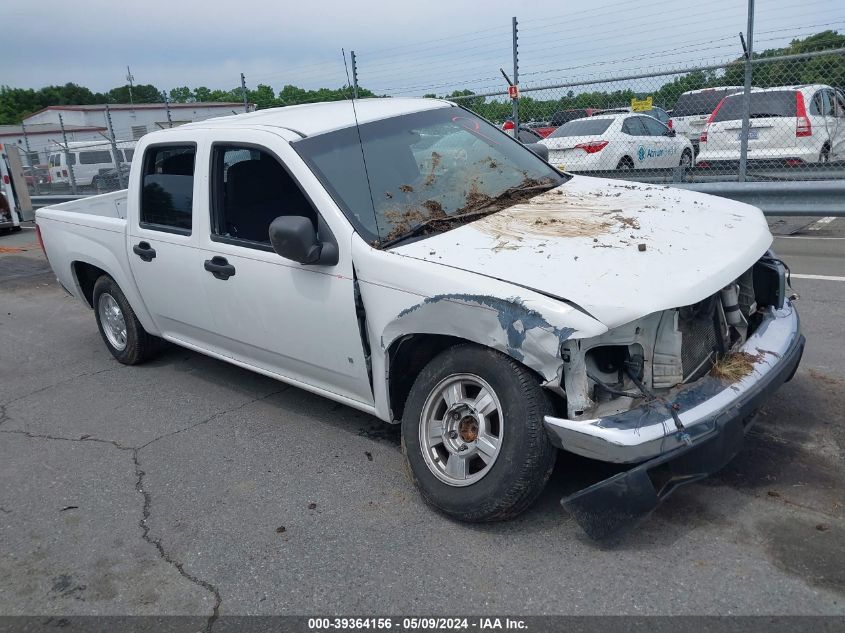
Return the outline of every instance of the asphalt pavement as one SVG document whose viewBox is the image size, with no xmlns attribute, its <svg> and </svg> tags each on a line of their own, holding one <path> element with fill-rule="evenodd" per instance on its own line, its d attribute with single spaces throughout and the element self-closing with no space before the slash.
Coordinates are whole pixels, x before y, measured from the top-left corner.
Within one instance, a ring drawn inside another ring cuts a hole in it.
<svg viewBox="0 0 845 633">
<path fill-rule="evenodd" d="M 124 367 L 111 358 L 99 336 L 92 311 L 67 295 L 55 281 L 29 229 L 0 240 L 0 614 L 231 614 L 845 614 L 845 334 L 845 234 L 839 221 L 784 232 L 775 245 L 791 268 L 808 345 L 799 371 L 764 407 L 742 453 L 723 471 L 703 482 L 682 488 L 638 528 L 614 542 L 599 545 L 588 540 L 558 504 L 561 496 L 602 477 L 603 469 L 588 460 L 562 457 L 540 502 L 513 522 L 467 526 L 445 518 L 425 506 L 404 473 L 397 429 L 367 415 L 231 365 L 173 346 L 148 365 Z"/>
</svg>

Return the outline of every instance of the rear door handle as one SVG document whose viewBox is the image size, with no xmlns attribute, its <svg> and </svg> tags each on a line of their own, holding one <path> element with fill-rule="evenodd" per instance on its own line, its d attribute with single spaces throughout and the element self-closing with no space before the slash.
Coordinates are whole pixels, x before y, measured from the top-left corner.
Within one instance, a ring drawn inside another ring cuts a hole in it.
<svg viewBox="0 0 845 633">
<path fill-rule="evenodd" d="M 204 265 L 205 270 L 211 272 L 216 279 L 226 280 L 230 277 L 235 275 L 236 271 L 233 265 L 229 264 L 226 258 L 220 256 L 216 256 L 209 260 L 205 260 Z"/>
<path fill-rule="evenodd" d="M 133 252 L 137 255 L 144 261 L 148 262 L 156 257 L 156 251 L 150 245 L 150 244 L 144 241 L 142 241 L 133 247 Z"/>
</svg>

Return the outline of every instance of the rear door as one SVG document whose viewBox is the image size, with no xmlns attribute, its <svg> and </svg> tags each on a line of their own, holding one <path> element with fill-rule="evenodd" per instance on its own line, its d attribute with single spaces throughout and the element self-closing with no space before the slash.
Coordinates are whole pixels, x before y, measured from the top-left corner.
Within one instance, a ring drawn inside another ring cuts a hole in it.
<svg viewBox="0 0 845 633">
<path fill-rule="evenodd" d="M 202 261 L 199 253 L 195 206 L 196 192 L 208 179 L 204 172 L 195 173 L 195 160 L 198 147 L 195 137 L 184 135 L 183 140 L 174 134 L 174 141 L 145 146 L 142 167 L 134 173 L 129 192 L 128 256 L 131 269 L 142 298 L 156 325 L 165 337 L 206 350 L 212 323 L 202 291 Z"/>
</svg>

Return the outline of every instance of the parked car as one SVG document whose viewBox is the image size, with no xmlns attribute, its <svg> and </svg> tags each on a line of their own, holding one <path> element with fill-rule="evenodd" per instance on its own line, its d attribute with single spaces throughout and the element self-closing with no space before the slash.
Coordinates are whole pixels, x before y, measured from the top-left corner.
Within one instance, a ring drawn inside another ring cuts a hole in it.
<svg viewBox="0 0 845 633">
<path fill-rule="evenodd" d="M 699 137 L 713 111 L 724 97 L 743 91 L 743 86 L 723 86 L 687 91 L 680 95 L 672 111 L 671 118 L 673 130 L 691 140 L 697 156 L 699 149 Z"/>
<path fill-rule="evenodd" d="M 73 174 L 77 187 L 91 187 L 94 179 L 102 169 L 114 168 L 114 159 L 110 142 L 104 141 L 85 141 L 69 142 L 67 151 L 61 146 L 54 146 L 48 158 L 51 179 L 54 184 L 70 184 L 71 180 L 69 167 L 73 167 Z M 117 144 L 120 162 L 131 162 L 136 141 L 119 141 Z"/>
<path fill-rule="evenodd" d="M 118 168 L 102 169 L 97 175 L 92 178 L 92 186 L 97 192 L 108 191 L 112 191 L 124 188 L 128 182 L 128 178 L 130 170 L 130 163 L 121 163 Z"/>
<path fill-rule="evenodd" d="M 802 166 L 808 163 L 824 163 L 845 158 L 845 94 L 829 86 L 819 84 L 759 89 L 751 92 L 747 158 L 751 163 L 766 166 Z M 743 94 L 734 94 L 724 98 L 712 113 L 700 138 L 701 150 L 697 159 L 697 166 L 712 168 L 735 165 L 740 158 L 743 106 Z"/>
<path fill-rule="evenodd" d="M 654 106 L 648 110 L 638 111 L 636 113 L 653 117 L 671 129 L 673 128 L 672 120 L 668 112 L 662 108 Z M 596 111 L 596 114 L 607 114 L 634 113 L 633 109 L 629 106 L 613 108 Z"/>
<path fill-rule="evenodd" d="M 503 520 L 521 513 L 535 500 L 552 472 L 558 449 L 621 465 L 614 476 L 566 498 L 564 503 L 590 535 L 603 536 L 641 518 L 678 487 L 722 467 L 738 451 L 754 410 L 795 371 L 804 346 L 797 315 L 789 299 L 784 265 L 769 252 L 772 236 L 759 208 L 688 191 L 560 173 L 519 143 L 474 114 L 445 101 L 392 98 L 305 105 L 208 120 L 147 134 L 139 142 L 128 189 L 37 210 L 37 234 L 60 284 L 93 310 L 105 346 L 118 361 L 131 366 L 153 357 L 161 339 L 274 378 L 401 425 L 403 451 L 410 473 L 426 501 L 445 514 L 467 521 Z M 585 121 L 610 124 L 652 117 L 629 115 Z M 449 148 L 448 158 L 432 147 Z"/>
<path fill-rule="evenodd" d="M 593 108 L 583 108 L 581 109 L 576 109 L 562 110 L 554 113 L 554 114 L 546 126 L 541 126 L 533 128 L 536 133 L 545 138 L 552 134 L 558 128 L 568 122 L 577 119 L 592 116 L 597 110 Z"/>
<path fill-rule="evenodd" d="M 34 166 L 23 166 L 22 169 L 27 187 L 34 187 L 36 184 L 41 185 L 46 185 L 50 183 L 50 176 L 48 167 L 43 165 L 38 165 Z"/>
<path fill-rule="evenodd" d="M 538 143 L 543 137 L 538 132 L 527 124 L 521 124 L 519 126 L 519 130 L 518 139 L 521 143 L 525 144 Z M 508 135 L 513 136 L 514 124 L 512 119 L 507 119 L 502 126 L 502 130 L 506 132 Z"/>
<path fill-rule="evenodd" d="M 561 169 L 576 172 L 615 170 L 649 169 L 692 165 L 693 152 L 691 143 L 652 117 L 641 113 L 624 113 L 620 114 L 598 114 L 588 118 L 577 119 L 563 125 L 540 143 L 549 148 L 549 162 Z"/>
</svg>

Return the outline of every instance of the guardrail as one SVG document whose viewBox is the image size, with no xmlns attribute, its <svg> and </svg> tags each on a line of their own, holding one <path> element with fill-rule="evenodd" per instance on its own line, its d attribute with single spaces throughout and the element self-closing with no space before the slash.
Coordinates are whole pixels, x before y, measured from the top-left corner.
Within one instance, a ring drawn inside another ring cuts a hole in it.
<svg viewBox="0 0 845 633">
<path fill-rule="evenodd" d="M 768 216 L 812 216 L 845 217 L 845 179 L 835 181 L 765 182 L 720 182 L 672 183 L 671 186 L 719 196 L 746 203 L 759 207 Z"/>
<path fill-rule="evenodd" d="M 665 182 L 670 186 L 728 198 L 757 206 L 768 216 L 822 216 L 845 217 L 845 179 L 832 181 L 787 181 L 773 182 L 769 181 L 727 182 Z M 37 208 L 87 197 L 83 195 L 49 195 L 32 197 L 33 207 Z"/>
</svg>

